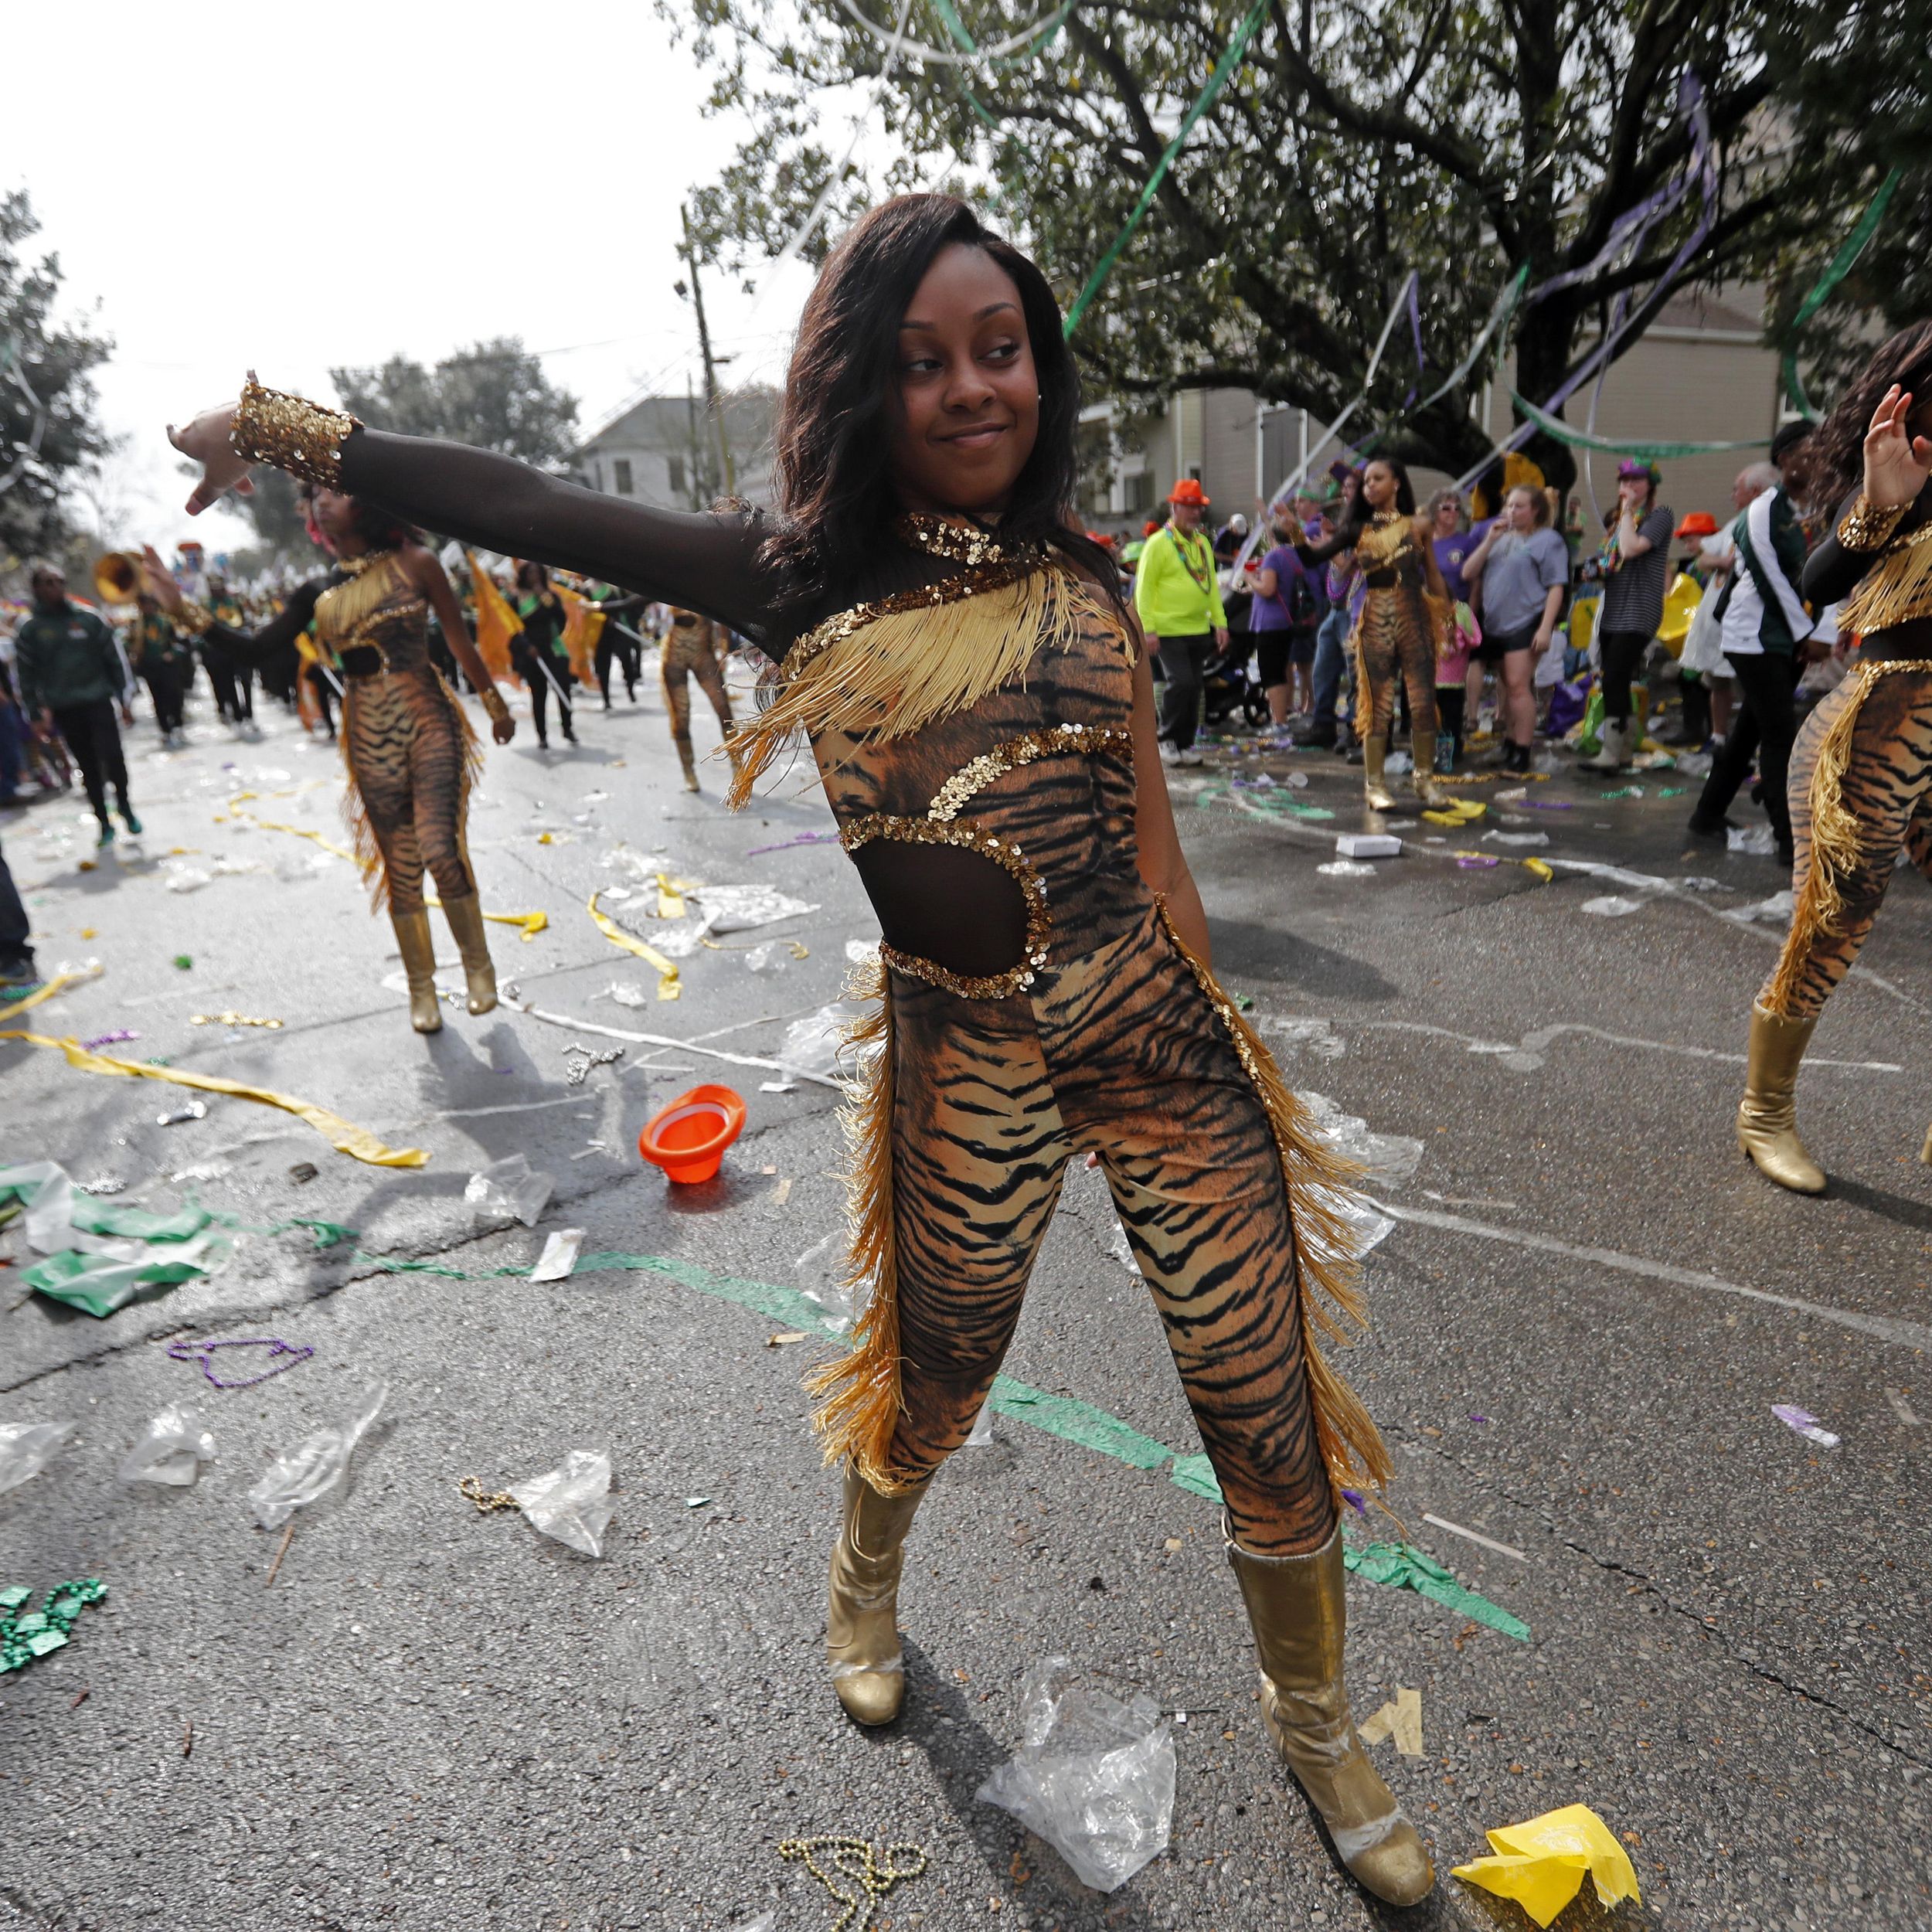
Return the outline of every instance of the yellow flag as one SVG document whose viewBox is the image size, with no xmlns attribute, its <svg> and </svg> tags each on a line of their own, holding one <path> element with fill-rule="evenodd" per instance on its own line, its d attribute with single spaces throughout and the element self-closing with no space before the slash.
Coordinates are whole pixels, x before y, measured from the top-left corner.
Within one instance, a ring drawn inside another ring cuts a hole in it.
<svg viewBox="0 0 1932 1932">
<path fill-rule="evenodd" d="M 476 609 L 476 645 L 492 678 L 499 680 L 512 675 L 509 650 L 510 638 L 522 632 L 522 623 L 493 580 L 466 549 L 473 585 Z"/>
<path fill-rule="evenodd" d="M 594 652 L 606 621 L 605 614 L 586 597 L 558 581 L 553 584 L 564 604 L 567 619 L 561 637 L 573 673 L 580 683 L 589 689 L 595 685 Z"/>
</svg>

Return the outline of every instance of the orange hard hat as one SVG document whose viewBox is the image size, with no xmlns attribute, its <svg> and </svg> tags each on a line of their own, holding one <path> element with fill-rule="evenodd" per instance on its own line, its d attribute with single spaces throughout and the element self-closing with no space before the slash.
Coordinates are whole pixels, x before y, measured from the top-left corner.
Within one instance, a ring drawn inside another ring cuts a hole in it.
<svg viewBox="0 0 1932 1932">
<path fill-rule="evenodd" d="M 1175 484 L 1167 500 L 1171 504 L 1206 509 L 1209 507 L 1210 501 L 1199 480 L 1193 478 L 1184 478 Z"/>
</svg>

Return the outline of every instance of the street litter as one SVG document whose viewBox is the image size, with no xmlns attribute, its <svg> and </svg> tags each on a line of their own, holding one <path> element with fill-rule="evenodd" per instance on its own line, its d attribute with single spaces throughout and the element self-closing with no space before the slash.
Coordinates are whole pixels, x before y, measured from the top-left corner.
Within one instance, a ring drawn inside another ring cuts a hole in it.
<svg viewBox="0 0 1932 1932">
<path fill-rule="evenodd" d="M 1917 1414 L 1902 1389 L 1887 1386 L 1884 1392 L 1900 1422 L 1907 1427 L 1920 1426 L 1924 1420 Z"/>
<path fill-rule="evenodd" d="M 191 1016 L 189 1022 L 192 1026 L 219 1026 L 232 1028 L 250 1028 L 276 1030 L 282 1029 L 285 1023 L 281 1018 L 260 1018 L 247 1016 L 230 1010 L 214 1015 L 197 1014 Z"/>
<path fill-rule="evenodd" d="M 838 843 L 840 835 L 835 831 L 810 831 L 798 834 L 789 839 L 751 849 L 745 855 L 748 858 L 801 846 Z"/>
<path fill-rule="evenodd" d="M 1548 1928 L 1580 1890 L 1586 1876 L 1592 1880 L 1598 1903 L 1608 1908 L 1626 1900 L 1641 1903 L 1632 1862 L 1612 1832 L 1593 1810 L 1580 1804 L 1565 1807 L 1516 1825 L 1486 1832 L 1494 1855 L 1452 1869 L 1454 1876 L 1500 1897 L 1515 1900 L 1539 1927 Z"/>
<path fill-rule="evenodd" d="M 585 1237 L 585 1230 L 572 1228 L 554 1231 L 548 1236 L 539 1260 L 529 1274 L 532 1281 L 548 1281 L 566 1278 L 573 1270 Z"/>
<path fill-rule="evenodd" d="M 976 1797 L 1007 1811 L 1060 1852 L 1083 1883 L 1111 1893 L 1167 1849 L 1175 1786 L 1175 1761 L 1172 1735 L 1153 1698 L 1138 1691 L 1127 1701 L 1078 1678 L 1057 1682 L 1070 1670 L 1067 1658 L 1050 1656 L 1029 1670 L 1021 1693 L 1025 1726 L 1021 1747 L 981 1785 Z"/>
<path fill-rule="evenodd" d="M 251 1388 L 311 1358 L 315 1352 L 311 1345 L 291 1344 L 277 1338 L 239 1338 L 200 1342 L 183 1339 L 169 1344 L 165 1352 L 171 1360 L 198 1363 L 208 1384 L 219 1390 L 235 1390 Z M 266 1349 L 270 1366 L 256 1375 L 237 1380 L 223 1380 L 214 1372 L 213 1355 L 216 1351 L 231 1349 Z"/>
<path fill-rule="evenodd" d="M 1421 1520 L 1496 1553 L 1526 1563 L 1529 1559 L 1520 1550 L 1430 1513 L 1424 1512 Z"/>
<path fill-rule="evenodd" d="M 195 1481 L 202 1463 L 216 1458 L 216 1442 L 196 1411 L 170 1404 L 151 1418 L 145 1433 L 120 1465 L 117 1479 L 124 1484 L 145 1482 L 172 1487 L 188 1487 Z"/>
<path fill-rule="evenodd" d="M 1387 1702 L 1359 1726 L 1358 1735 L 1364 1745 L 1392 1740 L 1399 1754 L 1416 1758 L 1423 1755 L 1420 1691 L 1399 1687 L 1395 1700 Z"/>
<path fill-rule="evenodd" d="M 57 1163 L 41 1161 L 0 1168 L 0 1204 L 12 1199 L 25 1208 L 24 1227 L 29 1247 L 43 1258 L 21 1271 L 20 1280 L 27 1288 L 104 1318 L 150 1288 L 168 1287 L 216 1271 L 227 1260 L 233 1243 L 209 1226 L 213 1217 L 200 1209 L 184 1208 L 169 1216 L 97 1202 L 73 1182 Z"/>
<path fill-rule="evenodd" d="M 798 1082 L 789 1079 L 761 1082 L 758 1090 L 762 1094 L 783 1094 L 798 1091 Z"/>
<path fill-rule="evenodd" d="M 1774 855 L 1777 850 L 1776 838 L 1768 824 L 1745 827 L 1730 827 L 1726 833 L 1726 849 L 1730 852 L 1767 856 Z"/>
<path fill-rule="evenodd" d="M 63 1582 L 49 1589 L 41 1611 L 29 1612 L 23 1608 L 34 1594 L 30 1586 L 14 1586 L 0 1590 L 0 1674 L 13 1672 L 65 1646 L 83 1608 L 99 1601 L 106 1594 L 106 1586 L 97 1577 Z"/>
<path fill-rule="evenodd" d="M 532 1171 L 526 1158 L 519 1152 L 489 1165 L 470 1177 L 464 1190 L 464 1200 L 477 1208 L 481 1216 L 516 1219 L 528 1227 L 535 1226 L 555 1186 L 553 1176 Z"/>
<path fill-rule="evenodd" d="M 138 1032 L 125 1029 L 117 1029 L 82 1042 L 83 1050 L 95 1051 L 104 1046 L 138 1040 L 141 1036 Z"/>
<path fill-rule="evenodd" d="M 1790 920 L 1794 910 L 1794 893 L 1787 888 L 1763 900 L 1728 911 L 1724 916 L 1740 922 L 1764 919 L 1782 923 Z"/>
<path fill-rule="evenodd" d="M 533 1527 L 540 1532 L 590 1556 L 601 1556 L 603 1535 L 615 1507 L 608 1495 L 613 1469 L 607 1453 L 572 1450 L 561 1467 L 506 1489 Z"/>
<path fill-rule="evenodd" d="M 857 1001 L 835 1002 L 790 1024 L 780 1044 L 777 1057 L 785 1069 L 811 1077 L 829 1080 L 835 1076 L 845 1046 L 846 1028 L 867 1013 L 868 1005 Z"/>
<path fill-rule="evenodd" d="M 845 1277 L 850 1247 L 845 1230 L 841 1227 L 823 1236 L 798 1256 L 793 1264 L 793 1276 L 806 1296 L 826 1311 L 835 1332 L 844 1332 L 859 1313 Z"/>
<path fill-rule="evenodd" d="M 1841 1437 L 1824 1428 L 1815 1417 L 1799 1406 L 1786 1404 L 1773 1404 L 1770 1412 L 1797 1434 L 1819 1446 L 1830 1449 L 1839 1446 Z"/>
<path fill-rule="evenodd" d="M 689 888 L 687 896 L 698 904 L 708 932 L 720 934 L 747 930 L 816 912 L 819 906 L 798 900 L 764 884 L 749 885 L 706 885 Z"/>
<path fill-rule="evenodd" d="M 1297 1090 L 1294 1098 L 1311 1113 L 1313 1126 L 1335 1152 L 1364 1168 L 1369 1179 L 1386 1182 L 1406 1180 L 1416 1172 L 1424 1150 L 1420 1138 L 1372 1133 L 1362 1117 L 1349 1115 L 1331 1098 L 1316 1091 Z"/>
<path fill-rule="evenodd" d="M 155 1124 L 162 1126 L 169 1126 L 206 1117 L 208 1111 L 206 1103 L 199 1100 L 191 1100 L 155 1117 Z"/>
<path fill-rule="evenodd" d="M 313 1162 L 301 1162 L 292 1165 L 287 1171 L 288 1179 L 294 1183 L 298 1185 L 304 1184 L 318 1178 L 320 1170 Z"/>
<path fill-rule="evenodd" d="M 1583 913 L 1609 917 L 1619 917 L 1630 915 L 1642 910 L 1645 901 L 1615 895 L 1607 895 L 1594 898 L 1583 903 L 1580 909 Z"/>
<path fill-rule="evenodd" d="M 769 972 L 784 970 L 791 955 L 780 941 L 766 941 L 748 949 L 743 954 L 747 969 L 753 972 Z"/>
<path fill-rule="evenodd" d="M 648 997 L 642 989 L 634 984 L 622 982 L 611 982 L 602 995 L 629 1009 L 641 1008 L 648 1003 Z"/>
<path fill-rule="evenodd" d="M 1551 842 L 1547 832 L 1509 833 L 1492 829 L 1481 835 L 1485 842 L 1515 848 L 1546 846 Z"/>
<path fill-rule="evenodd" d="M 683 1185 L 708 1182 L 718 1173 L 724 1151 L 736 1141 L 745 1121 L 746 1107 L 741 1096 L 728 1087 L 706 1083 L 681 1094 L 651 1117 L 639 1134 L 638 1145 L 641 1158 L 662 1168 L 671 1182 Z"/>
<path fill-rule="evenodd" d="M 847 940 L 844 947 L 845 956 L 849 962 L 860 965 L 876 964 L 879 960 L 879 943 L 876 940 Z"/>
<path fill-rule="evenodd" d="M 0 1423 L 0 1492 L 22 1485 L 43 1469 L 74 1427 L 67 1423 Z"/>
<path fill-rule="evenodd" d="M 1388 834 L 1345 833 L 1337 836 L 1335 849 L 1338 856 L 1345 859 L 1366 859 L 1399 855 L 1402 849 L 1402 840 Z"/>
<path fill-rule="evenodd" d="M 984 1403 L 966 1439 L 964 1447 L 991 1446 L 995 1440 L 993 1423 L 994 1412 L 990 1403 Z"/>
<path fill-rule="evenodd" d="M 1338 859 L 1318 864 L 1316 869 L 1318 873 L 1326 876 L 1343 877 L 1367 877 L 1374 876 L 1376 869 L 1372 866 L 1349 859 Z"/>
<path fill-rule="evenodd" d="M 336 1425 L 314 1433 L 290 1454 L 278 1457 L 248 1494 L 260 1526 L 270 1531 L 287 1523 L 295 1510 L 313 1503 L 340 1484 L 346 1476 L 354 1450 L 379 1412 L 388 1393 L 386 1383 L 369 1389 L 358 1406 Z"/>
<path fill-rule="evenodd" d="M 582 1086 L 594 1066 L 614 1064 L 621 1060 L 627 1049 L 621 1046 L 607 1049 L 597 1049 L 574 1043 L 563 1049 L 566 1060 L 566 1084 L 573 1087 Z"/>
<path fill-rule="evenodd" d="M 876 1857 L 870 1842 L 862 1838 L 824 1835 L 782 1842 L 777 1849 L 783 1860 L 801 1862 L 836 1902 L 848 1908 L 832 1927 L 832 1932 L 870 1932 L 879 1904 L 896 1885 L 921 1876 L 927 1868 L 928 1854 L 916 1843 L 894 1843 L 884 1847 L 883 1859 Z M 740 1932 L 757 1932 L 772 1923 L 773 1915 L 767 1913 Z M 817 1862 L 822 1853 L 830 1853 L 829 1871 Z M 859 1888 L 855 1893 L 841 1889 L 841 1879 Z"/>
</svg>

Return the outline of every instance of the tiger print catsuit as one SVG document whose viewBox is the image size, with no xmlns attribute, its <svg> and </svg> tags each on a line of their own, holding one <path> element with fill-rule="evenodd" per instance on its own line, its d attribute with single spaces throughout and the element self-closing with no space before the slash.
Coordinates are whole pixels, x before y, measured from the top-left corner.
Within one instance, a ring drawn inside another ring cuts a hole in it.
<svg viewBox="0 0 1932 1932">
<path fill-rule="evenodd" d="M 1923 875 L 1932 879 L 1932 485 L 1928 485 L 1882 542 L 1855 549 L 1845 543 L 1845 523 L 1815 549 L 1805 567 L 1804 592 L 1817 608 L 1838 601 L 1841 626 L 1862 635 L 1855 668 L 1806 719 L 1795 743 L 1787 785 L 1794 838 L 1794 924 L 1758 1002 L 1767 1011 L 1795 1019 L 1814 1019 L 1853 964 L 1874 923 L 1898 855 L 1904 851 Z"/>
<path fill-rule="evenodd" d="M 1357 662 L 1356 734 L 1386 739 L 1393 731 L 1398 673 L 1406 685 L 1411 731 L 1433 736 L 1437 732 L 1436 641 L 1440 621 L 1428 593 L 1424 552 L 1417 541 L 1413 515 L 1393 509 L 1374 514 L 1367 525 L 1347 524 L 1318 543 L 1294 546 L 1304 560 L 1319 561 L 1352 549 L 1363 573 L 1364 600 L 1352 637 Z"/>
<path fill-rule="evenodd" d="M 661 683 L 671 723 L 672 733 L 687 783 L 696 789 L 696 775 L 691 733 L 689 679 L 695 678 L 716 713 L 726 740 L 732 739 L 735 725 L 723 665 L 729 643 L 724 628 L 691 610 L 675 607 L 662 648 Z"/>
<path fill-rule="evenodd" d="M 209 632 L 231 647 L 261 655 L 281 648 L 313 621 L 321 651 L 339 667 L 344 687 L 342 749 L 350 782 L 343 809 L 378 905 L 399 916 L 423 910 L 426 870 L 445 901 L 466 898 L 475 891 L 464 836 L 467 801 L 478 750 L 469 721 L 427 655 L 427 604 L 406 577 L 398 553 L 384 550 L 339 563 L 336 575 L 301 586 L 274 622 L 253 634 L 216 622 Z"/>
</svg>

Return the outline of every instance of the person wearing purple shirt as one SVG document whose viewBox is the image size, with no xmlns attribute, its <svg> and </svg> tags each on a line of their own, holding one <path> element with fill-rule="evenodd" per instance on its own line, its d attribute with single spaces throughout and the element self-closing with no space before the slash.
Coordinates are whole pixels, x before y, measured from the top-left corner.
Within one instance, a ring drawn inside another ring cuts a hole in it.
<svg viewBox="0 0 1932 1932">
<path fill-rule="evenodd" d="M 1364 592 L 1354 566 L 1353 553 L 1349 553 L 1329 562 L 1325 586 L 1330 606 L 1328 615 L 1318 624 L 1313 673 L 1313 702 L 1311 716 L 1294 732 L 1297 743 L 1333 747 L 1338 740 L 1337 702 L 1343 672 L 1345 641 Z M 1360 486 L 1359 472 L 1350 469 L 1341 481 L 1338 501 L 1325 505 L 1323 515 L 1345 519 Z"/>
<path fill-rule="evenodd" d="M 1277 511 L 1270 531 L 1276 541 L 1266 553 L 1254 579 L 1250 627 L 1255 637 L 1258 672 L 1274 727 L 1285 726 L 1291 712 L 1305 711 L 1311 698 L 1311 677 L 1317 628 L 1328 609 L 1323 569 L 1301 564 L 1292 546 L 1298 529 L 1294 512 L 1284 507 Z M 1321 534 L 1319 518 L 1301 527 L 1303 536 L 1311 538 Z"/>
</svg>

